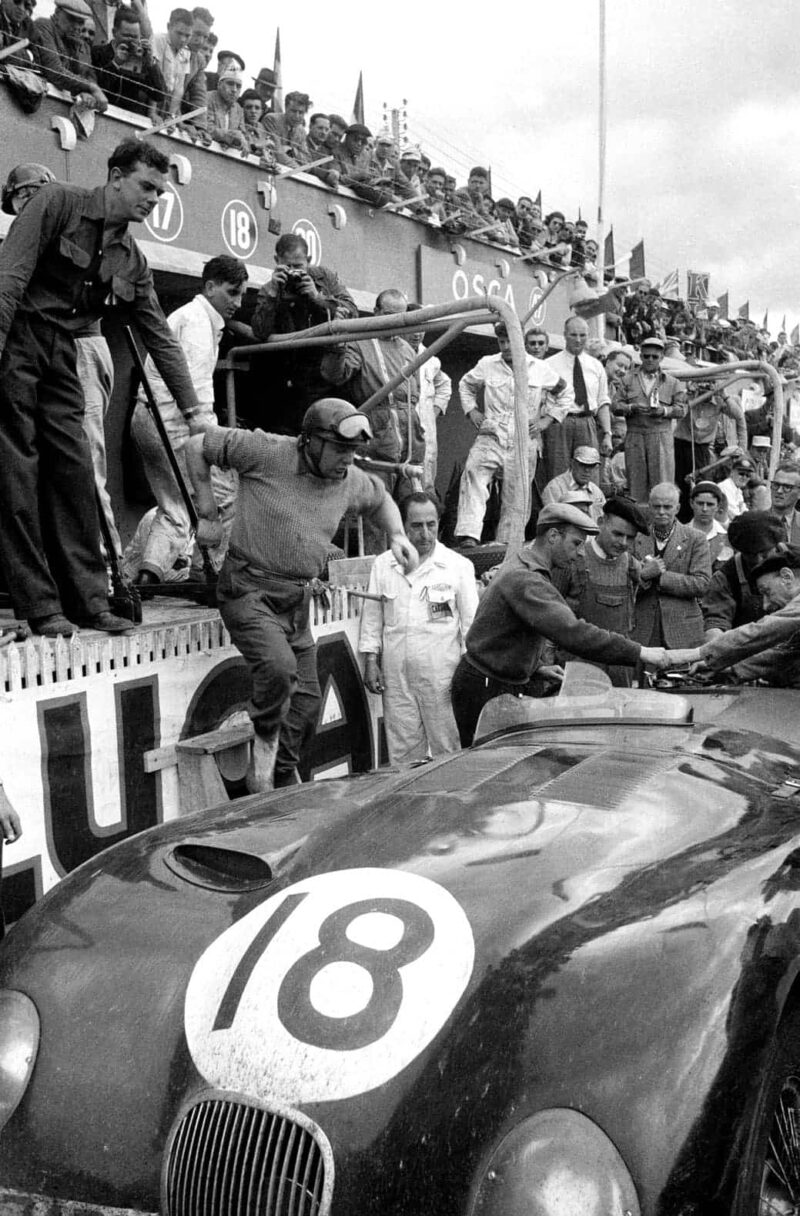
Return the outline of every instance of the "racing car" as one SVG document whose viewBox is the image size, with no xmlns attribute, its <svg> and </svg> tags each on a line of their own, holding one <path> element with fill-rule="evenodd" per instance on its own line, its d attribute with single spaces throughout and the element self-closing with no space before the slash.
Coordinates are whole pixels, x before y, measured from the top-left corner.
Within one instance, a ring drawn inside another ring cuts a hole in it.
<svg viewBox="0 0 800 1216">
<path fill-rule="evenodd" d="M 158 1212 L 171 1216 L 673 1216 L 732 1212 L 742 1216 L 800 1212 L 800 749 L 797 742 L 798 694 L 764 689 L 654 691 L 615 689 L 575 667 L 559 696 L 545 700 L 503 697 L 486 705 L 473 748 L 410 769 L 389 770 L 255 795 L 148 830 L 106 851 L 72 873 L 20 920 L 0 947 L 0 1212 Z"/>
</svg>

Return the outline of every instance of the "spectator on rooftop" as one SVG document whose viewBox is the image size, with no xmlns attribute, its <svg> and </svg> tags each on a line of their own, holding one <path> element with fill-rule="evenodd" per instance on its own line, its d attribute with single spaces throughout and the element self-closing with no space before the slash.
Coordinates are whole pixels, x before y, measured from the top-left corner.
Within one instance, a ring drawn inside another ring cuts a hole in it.
<svg viewBox="0 0 800 1216">
<path fill-rule="evenodd" d="M 347 128 L 343 140 L 334 153 L 339 171 L 341 184 L 353 190 L 357 195 L 375 206 L 381 206 L 395 200 L 397 196 L 381 182 L 375 170 L 374 161 L 369 150 L 368 142 L 371 138 L 371 132 L 364 124 L 354 123 Z"/>
<path fill-rule="evenodd" d="M 343 140 L 349 124 L 346 119 L 337 114 L 333 113 L 328 115 L 330 124 L 329 147 L 334 152 L 339 148 Z"/>
<path fill-rule="evenodd" d="M 312 115 L 309 121 L 309 129 L 306 138 L 306 151 L 307 157 L 306 166 L 332 155 L 328 143 L 330 132 L 330 120 L 327 114 L 319 112 Z M 339 170 L 332 161 L 328 160 L 326 164 L 316 166 L 305 170 L 332 188 L 338 186 L 340 178 Z"/>
<path fill-rule="evenodd" d="M 500 198 L 495 205 L 499 228 L 503 230 L 503 243 L 515 249 L 519 249 L 520 243 L 516 222 L 516 208 L 512 200 L 508 198 Z"/>
<path fill-rule="evenodd" d="M 87 0 L 94 23 L 94 31 L 92 41 L 95 45 L 103 45 L 111 41 L 113 33 L 112 14 L 115 8 L 104 0 Z M 148 16 L 146 0 L 131 0 L 127 7 L 132 8 L 136 13 L 140 28 L 141 38 L 147 42 L 152 38 L 152 26 Z"/>
<path fill-rule="evenodd" d="M 33 43 L 35 56 L 45 78 L 56 87 L 71 93 L 75 99 L 90 109 L 95 109 L 102 113 L 108 107 L 108 100 L 97 82 L 96 74 L 92 66 L 90 48 L 84 36 L 84 22 L 91 17 L 91 12 L 84 0 L 57 0 L 53 16 L 49 18 L 39 18 L 33 24 Z"/>
<path fill-rule="evenodd" d="M 249 151 L 249 144 L 244 129 L 244 112 L 238 101 L 242 88 L 242 73 L 234 68 L 230 67 L 222 70 L 219 77 L 218 88 L 209 92 L 207 100 L 207 130 L 210 137 L 225 147 L 232 147 L 244 152 Z"/>
<path fill-rule="evenodd" d="M 489 196 L 490 188 L 490 180 L 488 171 L 479 165 L 470 170 L 467 186 L 455 190 L 455 199 L 457 206 L 467 213 L 475 213 L 482 216 L 486 213 L 483 204 L 484 197 Z"/>
<path fill-rule="evenodd" d="M 274 162 L 274 143 L 263 127 L 261 120 L 264 113 L 264 103 L 257 90 L 251 89 L 243 92 L 238 99 L 243 112 L 243 124 L 242 129 L 250 153 Z"/>
<path fill-rule="evenodd" d="M 33 24 L 22 0 L 0 0 L 0 49 L 10 46 L 23 39 L 33 40 Z M 21 66 L 30 67 L 33 58 L 32 51 L 29 49 L 3 62 Z"/>
<path fill-rule="evenodd" d="M 568 244 L 562 239 L 565 227 L 565 218 L 562 212 L 555 211 L 548 214 L 544 219 L 546 234 L 544 245 L 552 261 L 560 261 L 566 253 Z"/>
<path fill-rule="evenodd" d="M 165 117 L 180 115 L 186 80 L 190 76 L 191 62 L 191 54 L 188 43 L 192 35 L 193 19 L 191 12 L 184 8 L 178 8 L 171 11 L 166 32 L 154 34 L 152 48 L 154 57 L 163 75 L 166 86 L 166 95 L 163 108 Z"/>
<path fill-rule="evenodd" d="M 226 71 L 231 68 L 242 73 L 246 72 L 246 65 L 244 60 L 237 52 L 222 49 L 217 52 L 217 67 L 216 72 L 206 72 L 206 83 L 209 91 L 217 89 L 220 76 Z"/>
<path fill-rule="evenodd" d="M 206 139 L 207 119 L 206 113 L 208 90 L 206 75 L 206 70 L 212 56 L 212 44 L 216 45 L 216 36 L 210 31 L 214 18 L 206 8 L 196 7 L 192 12 L 192 32 L 187 46 L 190 53 L 190 64 L 183 86 L 183 93 L 180 110 L 182 114 L 195 114 L 188 121 L 186 128 L 190 134 L 200 134 L 202 138 Z M 199 115 L 193 112 L 198 110 L 203 110 Z"/>
<path fill-rule="evenodd" d="M 264 67 L 259 70 L 257 77 L 253 78 L 255 90 L 261 98 L 264 105 L 264 116 L 274 111 L 274 101 L 277 84 L 275 73 L 271 68 Z"/>
<path fill-rule="evenodd" d="M 441 167 L 434 166 L 429 170 L 426 181 L 427 196 L 426 203 L 431 216 L 438 218 L 441 223 L 447 218 L 448 212 L 446 200 L 446 171 Z"/>
<path fill-rule="evenodd" d="M 289 232 L 280 236 L 275 247 L 276 266 L 269 283 L 260 289 L 252 321 L 253 335 L 261 343 L 274 334 L 296 333 L 330 320 L 353 318 L 357 316 L 356 305 L 344 284 L 331 269 L 309 265 L 308 246 L 303 236 Z M 299 435 L 303 417 L 308 406 L 329 393 L 328 382 L 321 377 L 320 362 L 326 348 L 300 348 L 265 356 L 251 372 L 250 381 L 269 380 L 271 391 L 265 399 L 271 415 L 258 417 L 254 422 L 269 432 Z"/>
<path fill-rule="evenodd" d="M 99 85 L 112 105 L 146 116 L 155 124 L 166 88 L 162 73 L 142 39 L 140 22 L 137 10 L 126 5 L 119 5 L 114 12 L 112 41 L 107 44 L 92 47 L 92 59 Z"/>
<path fill-rule="evenodd" d="M 286 94 L 284 114 L 267 114 L 263 121 L 265 129 L 275 140 L 277 162 L 289 166 L 299 166 L 308 160 L 308 152 L 306 138 L 305 117 L 311 105 L 310 95 L 297 91 L 292 91 Z"/>
</svg>

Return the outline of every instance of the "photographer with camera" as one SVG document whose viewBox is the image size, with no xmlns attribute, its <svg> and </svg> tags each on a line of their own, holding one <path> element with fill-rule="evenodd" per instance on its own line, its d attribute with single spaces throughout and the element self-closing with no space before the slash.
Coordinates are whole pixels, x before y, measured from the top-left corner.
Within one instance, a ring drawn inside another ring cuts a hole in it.
<svg viewBox="0 0 800 1216">
<path fill-rule="evenodd" d="M 279 237 L 275 249 L 276 266 L 269 283 L 260 289 L 252 321 L 253 335 L 258 342 L 263 342 L 273 334 L 296 333 L 333 319 L 354 318 L 358 315 L 356 305 L 345 286 L 334 272 L 322 266 L 311 266 L 307 242 L 300 234 L 288 232 Z M 319 348 L 297 349 L 255 360 L 249 379 L 250 395 L 258 404 L 246 411 L 251 424 L 272 432 L 293 435 L 299 434 L 304 414 L 309 405 L 330 393 L 329 385 L 321 378 L 320 367 L 323 350 Z M 260 388 L 266 378 L 271 390 L 266 396 Z"/>
<path fill-rule="evenodd" d="M 151 54 L 149 41 L 142 38 L 139 14 L 133 7 L 122 5 L 115 9 L 113 24 L 112 39 L 108 44 L 92 47 L 92 61 L 99 85 L 111 104 L 142 115 L 155 122 L 166 91 L 166 85 L 161 70 Z"/>
</svg>

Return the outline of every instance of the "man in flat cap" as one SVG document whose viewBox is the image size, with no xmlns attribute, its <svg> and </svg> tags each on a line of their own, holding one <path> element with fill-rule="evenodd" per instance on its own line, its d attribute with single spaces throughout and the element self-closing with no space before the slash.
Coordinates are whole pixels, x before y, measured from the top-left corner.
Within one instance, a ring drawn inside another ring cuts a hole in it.
<svg viewBox="0 0 800 1216">
<path fill-rule="evenodd" d="M 763 615 L 761 600 L 752 583 L 752 572 L 761 562 L 783 550 L 785 537 L 781 522 L 774 514 L 767 511 L 746 511 L 730 522 L 727 539 L 733 553 L 712 575 L 710 583 L 701 600 L 706 640 L 712 640 L 725 632 L 758 619 Z"/>
<path fill-rule="evenodd" d="M 568 470 L 549 481 L 542 492 L 542 503 L 546 505 L 563 501 L 569 493 L 582 488 L 591 495 L 592 502 L 591 515 L 594 521 L 598 522 L 602 514 L 605 503 L 605 496 L 597 483 L 600 461 L 599 451 L 594 447 L 580 445 L 574 450 Z"/>
<path fill-rule="evenodd" d="M 645 503 L 654 485 L 676 480 L 673 434 L 673 420 L 683 418 L 686 410 L 686 392 L 678 380 L 661 369 L 665 343 L 660 338 L 646 336 L 641 343 L 641 367 L 630 371 L 624 379 L 615 399 L 614 412 L 626 417 L 625 457 L 630 495 L 636 502 Z"/>
<path fill-rule="evenodd" d="M 319 578 L 324 572 L 332 539 L 346 510 L 367 514 L 388 537 L 392 554 L 401 570 L 414 571 L 418 554 L 405 534 L 399 512 L 378 479 L 353 466 L 356 450 L 372 436 L 369 420 L 345 400 L 326 397 L 308 408 L 299 438 L 228 428 L 212 428 L 189 442 L 186 449 L 187 466 L 195 486 L 199 517 L 198 542 L 213 545 L 221 539 L 219 513 L 211 482 L 211 466 L 239 471 L 238 507 L 217 590 L 220 613 L 232 639 L 246 660 L 253 685 L 248 709 L 255 729 L 253 760 L 247 783 L 253 792 L 294 783 L 303 744 L 313 731 L 320 695 L 316 666 L 316 653 L 309 623 L 309 599 L 323 591 Z"/>
<path fill-rule="evenodd" d="M 261 98 L 264 104 L 264 118 L 274 110 L 274 100 L 277 87 L 277 79 L 273 69 L 266 67 L 262 67 L 257 76 L 253 78 L 254 88 Z"/>
<path fill-rule="evenodd" d="M 637 535 L 647 535 L 648 525 L 645 515 L 632 500 L 618 495 L 605 503 L 599 519 L 597 535 L 589 535 L 583 548 L 567 569 L 567 575 L 563 587 L 559 577 L 553 580 L 578 618 L 598 627 L 629 638 L 633 629 L 636 593 L 639 585 L 639 563 L 631 551 Z M 631 687 L 633 671 L 631 667 L 602 664 L 614 686 Z M 566 654 L 560 656 L 562 661 L 575 656 Z"/>
<path fill-rule="evenodd" d="M 760 619 L 721 634 L 703 645 L 699 651 L 699 659 L 714 672 L 730 667 L 739 681 L 763 680 L 774 686 L 800 688 L 800 549 L 791 547 L 766 559 L 751 571 L 752 580 L 761 599 L 765 615 Z"/>
<path fill-rule="evenodd" d="M 33 24 L 33 43 L 36 59 L 46 79 L 56 87 L 68 92 L 85 107 L 102 113 L 108 106 L 108 100 L 100 88 L 92 65 L 90 47 L 85 35 L 85 23 L 92 18 L 92 12 L 85 0 L 56 0 L 53 17 L 36 19 Z"/>
<path fill-rule="evenodd" d="M 470 746 L 481 709 L 491 699 L 505 693 L 520 697 L 531 692 L 531 679 L 554 674 L 547 670 L 551 643 L 593 663 L 633 666 L 641 662 L 659 667 L 667 664 L 666 652 L 661 648 L 644 647 L 626 638 L 578 619 L 553 584 L 552 573 L 575 559 L 588 536 L 597 535 L 598 527 L 576 507 L 564 503 L 545 506 L 538 517 L 535 540 L 503 565 L 485 590 L 466 640 L 466 651 L 454 675 L 451 694 L 462 747 Z"/>
</svg>

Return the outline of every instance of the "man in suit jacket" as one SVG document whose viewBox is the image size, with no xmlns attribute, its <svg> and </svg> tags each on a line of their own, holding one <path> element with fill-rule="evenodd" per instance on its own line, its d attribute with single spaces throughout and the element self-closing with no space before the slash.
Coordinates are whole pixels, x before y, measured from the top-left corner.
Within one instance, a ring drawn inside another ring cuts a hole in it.
<svg viewBox="0 0 800 1216">
<path fill-rule="evenodd" d="M 800 466 L 791 461 L 784 461 L 779 464 L 770 485 L 772 512 L 779 517 L 785 533 L 785 540 L 793 546 L 800 546 L 800 511 L 797 504 L 800 499 Z"/>
<path fill-rule="evenodd" d="M 709 550 L 706 538 L 694 529 L 677 521 L 680 498 L 677 486 L 668 481 L 653 486 L 649 498 L 651 522 L 649 535 L 637 537 L 635 554 L 642 562 L 640 574 L 641 587 L 637 601 L 633 639 L 645 645 L 666 646 L 672 649 L 693 648 L 704 642 L 704 628 L 700 600 L 708 587 L 711 575 Z"/>
</svg>

